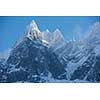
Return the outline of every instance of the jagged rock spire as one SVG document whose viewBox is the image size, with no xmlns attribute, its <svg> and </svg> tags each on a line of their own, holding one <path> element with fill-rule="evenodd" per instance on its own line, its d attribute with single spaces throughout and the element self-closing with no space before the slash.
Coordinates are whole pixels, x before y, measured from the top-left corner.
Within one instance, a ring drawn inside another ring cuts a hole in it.
<svg viewBox="0 0 100 100">
<path fill-rule="evenodd" d="M 36 23 L 34 20 L 32 20 L 28 28 L 30 32 L 31 31 L 34 31 L 35 30 L 39 32 L 40 32 Z"/>
<path fill-rule="evenodd" d="M 42 35 L 42 34 L 38 28 L 38 27 L 35 21 L 33 19 L 32 22 L 29 24 L 28 29 L 26 36 L 27 37 L 31 39 L 31 40 L 34 39 L 40 39 Z"/>
</svg>

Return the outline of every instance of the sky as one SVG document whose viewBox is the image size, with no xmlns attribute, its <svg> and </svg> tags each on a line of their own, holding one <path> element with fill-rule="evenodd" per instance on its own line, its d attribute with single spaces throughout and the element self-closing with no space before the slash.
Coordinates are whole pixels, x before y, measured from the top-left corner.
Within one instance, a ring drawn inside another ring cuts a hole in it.
<svg viewBox="0 0 100 100">
<path fill-rule="evenodd" d="M 0 52 L 2 52 L 12 47 L 14 44 L 16 40 L 21 34 L 25 32 L 27 25 L 29 25 L 32 20 L 36 20 L 35 21 L 37 24 L 40 30 L 41 31 L 45 31 L 47 29 L 51 31 L 52 33 L 54 30 L 59 28 L 66 40 L 69 40 L 73 38 L 73 37 L 77 38 L 78 37 L 83 36 L 85 35 L 87 30 L 88 30 L 90 26 L 92 26 L 95 22 L 100 21 L 100 17 L 92 16 L 93 17 L 89 16 L 0 16 Z"/>
</svg>

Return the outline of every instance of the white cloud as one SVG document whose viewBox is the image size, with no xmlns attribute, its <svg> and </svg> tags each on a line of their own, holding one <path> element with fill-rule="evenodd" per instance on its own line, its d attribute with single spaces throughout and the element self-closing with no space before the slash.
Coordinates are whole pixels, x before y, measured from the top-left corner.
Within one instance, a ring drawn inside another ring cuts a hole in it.
<svg viewBox="0 0 100 100">
<path fill-rule="evenodd" d="M 0 58 L 7 59 L 9 57 L 11 49 L 9 47 L 8 49 L 2 52 L 0 52 Z"/>
<path fill-rule="evenodd" d="M 83 36 L 82 31 L 83 30 L 81 26 L 80 25 L 76 25 L 73 31 L 73 38 L 77 39 L 76 40 L 81 38 Z"/>
</svg>

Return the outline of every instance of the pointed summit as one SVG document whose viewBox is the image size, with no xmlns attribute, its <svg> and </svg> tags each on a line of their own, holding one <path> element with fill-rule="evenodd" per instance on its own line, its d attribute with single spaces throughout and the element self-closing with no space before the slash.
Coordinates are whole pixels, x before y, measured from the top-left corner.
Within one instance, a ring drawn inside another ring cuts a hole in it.
<svg viewBox="0 0 100 100">
<path fill-rule="evenodd" d="M 97 33 L 100 32 L 100 22 L 98 22 L 94 23 L 94 25 L 92 27 L 92 31 L 93 33 Z"/>
<path fill-rule="evenodd" d="M 35 21 L 33 19 L 30 24 L 31 27 L 36 28 L 37 28 L 37 25 Z"/>
<path fill-rule="evenodd" d="M 28 31 L 26 33 L 26 37 L 27 37 L 32 40 L 35 39 L 40 39 L 42 36 L 42 34 L 38 28 L 38 27 L 35 21 L 33 20 L 32 20 L 28 27 Z"/>
<path fill-rule="evenodd" d="M 96 42 L 99 38 L 100 40 L 100 22 L 96 22 L 96 24 L 95 22 L 91 28 L 90 27 L 90 32 L 88 36 L 87 35 L 88 41 L 91 40 L 96 40 Z"/>
<path fill-rule="evenodd" d="M 60 33 L 61 33 L 61 32 L 58 28 L 53 32 Z"/>
<path fill-rule="evenodd" d="M 65 44 L 65 41 L 63 36 L 60 30 L 58 29 L 56 29 L 52 34 L 50 43 L 49 47 L 53 49 L 53 51 L 55 51 L 60 47 Z"/>
<path fill-rule="evenodd" d="M 39 32 L 40 32 L 36 23 L 34 20 L 32 20 L 29 26 L 29 30 L 34 31 L 35 30 Z"/>
<path fill-rule="evenodd" d="M 63 41 L 64 39 L 64 38 L 60 30 L 58 29 L 56 29 L 53 33 L 54 38 L 62 38 Z"/>
<path fill-rule="evenodd" d="M 50 32 L 47 28 L 45 32 L 50 33 Z"/>
<path fill-rule="evenodd" d="M 50 35 L 51 32 L 47 29 L 43 32 L 42 33 L 42 40 L 46 40 L 49 44 L 50 40 L 50 39 L 51 35 L 50 37 L 51 33 Z"/>
</svg>

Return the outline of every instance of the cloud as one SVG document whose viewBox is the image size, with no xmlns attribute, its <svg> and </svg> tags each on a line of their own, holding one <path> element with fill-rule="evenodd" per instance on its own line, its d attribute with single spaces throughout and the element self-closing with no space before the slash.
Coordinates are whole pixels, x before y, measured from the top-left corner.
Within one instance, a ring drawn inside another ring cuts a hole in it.
<svg viewBox="0 0 100 100">
<path fill-rule="evenodd" d="M 80 25 L 76 25 L 73 31 L 73 38 L 77 39 L 75 40 L 82 38 L 83 34 L 82 33 L 83 30 L 81 26 Z"/>
<path fill-rule="evenodd" d="M 8 49 L 3 52 L 0 52 L 0 60 L 2 58 L 3 59 L 7 59 L 9 57 L 11 50 L 9 47 Z"/>
</svg>

